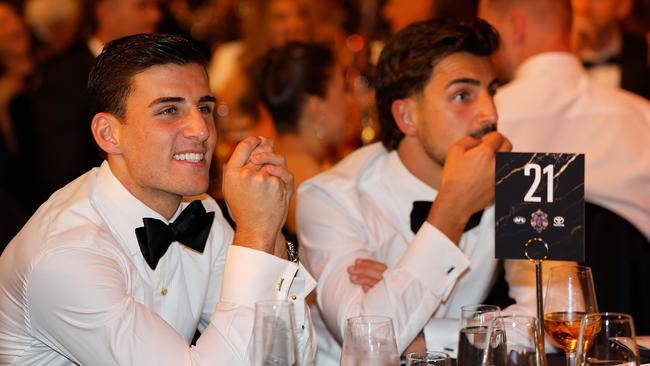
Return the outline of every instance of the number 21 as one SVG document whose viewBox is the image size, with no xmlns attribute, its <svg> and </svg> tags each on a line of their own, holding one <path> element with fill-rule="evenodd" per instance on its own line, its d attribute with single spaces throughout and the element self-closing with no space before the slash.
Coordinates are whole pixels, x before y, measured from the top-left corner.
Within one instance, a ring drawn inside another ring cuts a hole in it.
<svg viewBox="0 0 650 366">
<path fill-rule="evenodd" d="M 526 164 L 524 168 L 524 176 L 531 176 L 531 170 L 535 171 L 534 172 L 534 178 L 533 183 L 524 198 L 524 202 L 541 202 L 541 197 L 534 196 L 534 194 L 540 184 L 542 172 L 547 175 L 547 202 L 553 202 L 553 185 L 554 165 L 550 164 L 543 168 L 543 171 L 539 164 L 532 164 Z"/>
</svg>

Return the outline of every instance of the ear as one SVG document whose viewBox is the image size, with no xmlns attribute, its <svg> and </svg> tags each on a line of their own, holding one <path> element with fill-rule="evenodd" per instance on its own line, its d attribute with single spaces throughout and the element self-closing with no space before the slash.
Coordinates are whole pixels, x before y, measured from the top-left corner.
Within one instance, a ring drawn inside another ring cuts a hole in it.
<svg viewBox="0 0 650 366">
<path fill-rule="evenodd" d="M 415 119 L 415 103 L 411 99 L 408 98 L 404 99 L 398 99 L 394 101 L 391 106 L 391 111 L 394 119 L 399 129 L 406 136 L 410 137 L 417 136 L 417 125 Z"/>
<path fill-rule="evenodd" d="M 523 43 L 526 35 L 526 17 L 522 11 L 517 9 L 513 9 L 513 10 L 509 12 L 508 17 L 509 22 L 514 41 L 518 43 Z"/>
<path fill-rule="evenodd" d="M 121 122 L 114 116 L 108 113 L 101 112 L 94 116 L 91 123 L 91 128 L 94 139 L 101 149 L 110 155 L 120 154 L 121 152 L 119 141 L 119 134 L 121 126 Z"/>
</svg>

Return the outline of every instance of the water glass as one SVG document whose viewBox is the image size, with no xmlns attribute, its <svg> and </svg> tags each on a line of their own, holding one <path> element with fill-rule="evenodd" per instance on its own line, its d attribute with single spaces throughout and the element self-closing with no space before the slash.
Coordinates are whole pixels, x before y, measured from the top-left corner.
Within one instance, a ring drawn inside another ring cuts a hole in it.
<svg viewBox="0 0 650 366">
<path fill-rule="evenodd" d="M 488 330 L 490 324 L 492 320 L 500 315 L 500 307 L 493 305 L 488 305 L 481 304 L 477 305 L 467 305 L 461 307 L 461 331 L 460 329 L 457 357 L 457 366 L 475 366 L 481 364 L 487 342 Z"/>
<path fill-rule="evenodd" d="M 509 315 L 497 317 L 491 322 L 488 333 L 490 342 L 486 346 L 482 364 L 484 366 L 543 366 L 544 361 L 542 356 L 539 352 L 539 322 L 535 317 L 523 316 Z"/>
<path fill-rule="evenodd" d="M 593 313 L 584 317 L 581 322 L 577 354 L 577 365 L 592 366 L 618 365 L 633 366 L 638 366 L 640 363 L 639 352 L 637 347 L 635 331 L 632 316 L 620 313 Z"/>
<path fill-rule="evenodd" d="M 450 357 L 446 353 L 438 352 L 433 352 L 415 352 L 407 354 L 406 359 L 407 361 L 406 366 L 424 366 L 428 365 L 445 366 L 450 366 L 452 365 Z"/>
<path fill-rule="evenodd" d="M 393 325 L 391 318 L 383 316 L 360 316 L 347 319 L 342 349 L 341 366 L 396 366 L 400 365 Z"/>
<path fill-rule="evenodd" d="M 255 306 L 254 332 L 253 335 L 253 366 L 299 366 L 299 361 L 293 303 L 283 300 L 258 301 Z"/>
</svg>

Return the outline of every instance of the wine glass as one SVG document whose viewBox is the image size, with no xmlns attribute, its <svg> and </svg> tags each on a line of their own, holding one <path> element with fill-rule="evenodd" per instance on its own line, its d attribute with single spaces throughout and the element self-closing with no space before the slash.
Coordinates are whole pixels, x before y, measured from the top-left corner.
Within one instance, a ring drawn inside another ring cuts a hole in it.
<svg viewBox="0 0 650 366">
<path fill-rule="evenodd" d="M 359 316 L 347 319 L 342 349 L 341 366 L 398 366 L 400 362 L 398 353 L 393 325 L 391 318 L 383 316 Z"/>
<path fill-rule="evenodd" d="M 597 313 L 587 315 L 582 319 L 578 344 L 577 355 L 577 364 L 586 366 L 601 365 L 615 365 L 638 366 L 640 362 L 639 352 L 637 346 L 634 326 L 632 318 L 629 314 L 615 313 Z"/>
<path fill-rule="evenodd" d="M 527 316 L 508 315 L 497 317 L 491 322 L 488 333 L 489 344 L 485 345 L 485 350 L 483 358 L 482 366 L 543 366 L 543 359 L 539 353 L 539 323 L 536 318 Z"/>
<path fill-rule="evenodd" d="M 415 352 L 407 354 L 406 359 L 406 366 L 424 366 L 428 365 L 443 366 L 450 366 L 452 365 L 450 357 L 446 353 L 440 352 L 434 352 L 431 351 L 427 352 Z"/>
<path fill-rule="evenodd" d="M 488 305 L 481 304 L 477 305 L 467 305 L 461 307 L 461 328 L 459 338 L 457 357 L 457 366 L 473 366 L 480 365 L 483 358 L 484 350 L 488 333 L 488 328 L 492 320 L 500 315 L 500 307 L 493 305 Z"/>
<path fill-rule="evenodd" d="M 544 328 L 552 343 L 566 352 L 567 366 L 576 366 L 575 360 L 581 321 L 584 316 L 598 311 L 591 269 L 583 266 L 559 266 L 550 269 L 544 301 Z"/>
<path fill-rule="evenodd" d="M 257 302 L 255 306 L 255 311 L 253 341 L 253 366 L 295 366 L 299 365 L 299 361 L 296 330 L 293 306 L 291 302 L 284 300 L 271 300 Z"/>
</svg>

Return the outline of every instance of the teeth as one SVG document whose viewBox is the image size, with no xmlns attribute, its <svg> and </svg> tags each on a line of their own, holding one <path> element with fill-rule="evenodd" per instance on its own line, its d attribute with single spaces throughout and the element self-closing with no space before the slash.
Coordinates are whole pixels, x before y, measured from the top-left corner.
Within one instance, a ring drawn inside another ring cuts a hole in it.
<svg viewBox="0 0 650 366">
<path fill-rule="evenodd" d="M 177 154 L 173 155 L 173 159 L 176 160 L 181 161 L 198 162 L 203 160 L 204 158 L 204 154 L 200 153 L 185 153 L 183 154 Z"/>
</svg>

